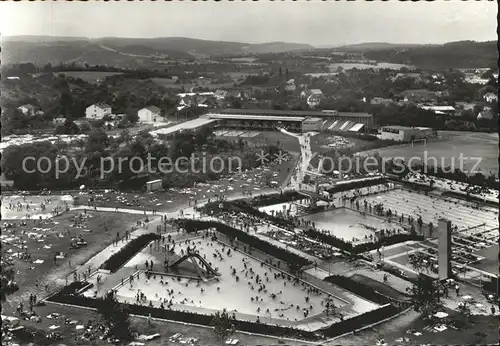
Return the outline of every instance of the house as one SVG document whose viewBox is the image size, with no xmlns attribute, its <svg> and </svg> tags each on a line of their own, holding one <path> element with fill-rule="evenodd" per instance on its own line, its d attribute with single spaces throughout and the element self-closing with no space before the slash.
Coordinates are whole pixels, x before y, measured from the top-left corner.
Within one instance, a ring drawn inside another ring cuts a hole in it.
<svg viewBox="0 0 500 346">
<path fill-rule="evenodd" d="M 53 125 L 57 126 L 65 123 L 66 119 L 67 118 L 60 117 L 56 117 L 58 118 L 54 118 L 52 122 L 53 122 Z"/>
<path fill-rule="evenodd" d="M 400 73 L 396 74 L 397 75 L 393 77 L 392 76 L 391 81 L 394 82 L 398 80 L 408 79 L 412 79 L 415 83 L 419 83 L 424 82 L 424 79 L 422 78 L 420 73 Z"/>
<path fill-rule="evenodd" d="M 112 111 L 111 110 L 111 106 L 108 105 L 104 103 L 96 103 L 86 108 L 86 117 L 87 119 L 98 120 L 103 118 L 108 115 L 111 115 Z"/>
<path fill-rule="evenodd" d="M 456 109 L 452 106 L 427 106 L 423 105 L 418 107 L 424 110 L 428 110 L 433 112 L 438 115 L 445 115 L 443 114 L 454 115 L 456 111 Z"/>
<path fill-rule="evenodd" d="M 158 107 L 154 106 L 149 106 L 139 110 L 138 113 L 139 122 L 144 123 L 156 122 L 160 122 L 163 121 L 163 117 L 161 115 L 161 111 Z"/>
<path fill-rule="evenodd" d="M 296 90 L 295 79 L 291 79 L 287 81 L 285 87 L 285 91 L 294 91 Z"/>
<path fill-rule="evenodd" d="M 321 90 L 319 89 L 312 89 L 309 91 L 309 95 L 307 98 L 307 103 L 311 108 L 319 106 L 319 105 L 322 100 L 324 96 Z"/>
<path fill-rule="evenodd" d="M 214 97 L 218 100 L 224 100 L 228 95 L 228 91 L 226 90 L 221 89 L 217 89 L 214 94 Z"/>
<path fill-rule="evenodd" d="M 436 92 L 431 91 L 426 89 L 415 89 L 411 90 L 406 90 L 401 93 L 401 97 L 403 98 L 404 102 L 431 102 L 436 101 L 437 97 Z"/>
<path fill-rule="evenodd" d="M 465 111 L 468 110 L 473 110 L 475 105 L 474 103 L 460 102 L 456 102 L 456 107 L 461 109 Z"/>
<path fill-rule="evenodd" d="M 208 86 L 213 83 L 213 80 L 210 78 L 205 77 L 201 76 L 197 79 L 196 83 L 198 86 L 203 87 Z"/>
<path fill-rule="evenodd" d="M 202 93 L 198 94 L 187 94 L 182 97 L 177 108 L 181 110 L 187 107 L 197 107 L 206 108 L 213 107 L 217 104 L 214 100 L 213 95 L 203 95 L 207 93 Z"/>
<path fill-rule="evenodd" d="M 486 119 L 484 120 L 489 120 L 493 119 L 493 113 L 490 108 L 485 108 L 483 111 L 479 112 L 478 117 L 477 115 L 477 120 Z"/>
<path fill-rule="evenodd" d="M 249 92 L 245 90 L 241 90 L 236 89 L 234 90 L 230 90 L 227 95 L 241 100 L 246 100 L 250 99 L 250 94 Z"/>
<path fill-rule="evenodd" d="M 494 101 L 498 101 L 498 95 L 491 92 L 487 92 L 483 97 L 483 98 L 486 102 L 491 103 Z"/>
<path fill-rule="evenodd" d="M 17 108 L 19 110 L 25 115 L 34 116 L 36 111 L 36 107 L 30 104 L 24 104 L 26 105 L 22 105 Z"/>
</svg>

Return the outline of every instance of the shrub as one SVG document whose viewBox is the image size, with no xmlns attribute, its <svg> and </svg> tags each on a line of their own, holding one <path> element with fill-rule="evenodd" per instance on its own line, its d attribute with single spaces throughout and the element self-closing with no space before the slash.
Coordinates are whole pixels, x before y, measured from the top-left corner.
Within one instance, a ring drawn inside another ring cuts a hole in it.
<svg viewBox="0 0 500 346">
<path fill-rule="evenodd" d="M 265 195 L 260 195 L 253 198 L 249 203 L 254 207 L 260 207 L 289 202 L 292 201 L 303 198 L 298 192 L 294 191 L 285 191 L 287 192 Z"/>
<path fill-rule="evenodd" d="M 412 240 L 419 241 L 424 240 L 423 236 L 412 233 L 395 234 L 387 237 L 387 236 L 375 242 L 367 242 L 354 246 L 340 238 L 334 236 L 327 233 L 324 233 L 314 229 L 309 229 L 303 232 L 308 237 L 315 239 L 332 246 L 342 250 L 356 254 L 360 254 L 369 251 L 380 248 L 382 246 L 386 246 Z"/>
<path fill-rule="evenodd" d="M 321 332 L 324 336 L 329 338 L 341 335 L 361 328 L 365 326 L 387 318 L 394 315 L 401 310 L 393 305 L 387 305 L 379 309 L 369 311 L 365 313 L 343 321 L 334 324 L 328 327 L 321 329 L 316 332 Z"/>
<path fill-rule="evenodd" d="M 326 191 L 330 193 L 334 193 L 355 189 L 357 189 L 370 186 L 376 185 L 383 184 L 388 182 L 387 178 L 381 177 L 380 178 L 361 181 L 354 181 L 349 183 L 336 185 Z"/>
<path fill-rule="evenodd" d="M 211 215 L 216 216 L 226 212 L 229 213 L 236 213 L 234 214 L 242 213 L 262 219 L 267 221 L 277 226 L 284 228 L 289 228 L 293 227 L 293 222 L 277 217 L 270 215 L 255 208 L 250 204 L 243 200 L 236 200 L 232 201 L 216 201 L 205 204 L 201 209 L 204 213 Z"/>
<path fill-rule="evenodd" d="M 185 219 L 180 219 L 175 222 L 180 226 L 185 229 L 188 233 L 214 228 L 219 232 L 224 234 L 233 239 L 238 238 L 238 240 L 256 249 L 268 254 L 285 262 L 289 265 L 298 265 L 301 267 L 312 263 L 308 260 L 284 249 L 267 242 L 255 236 L 249 234 L 243 231 L 221 223 L 213 221 L 205 221 Z"/>
<path fill-rule="evenodd" d="M 356 281 L 348 277 L 337 275 L 333 275 L 325 278 L 324 280 L 328 282 L 332 283 L 356 294 L 373 302 L 383 305 L 389 303 L 390 299 L 374 290 L 373 288 L 365 284 Z"/>
<path fill-rule="evenodd" d="M 120 268 L 124 264 L 130 260 L 133 256 L 141 250 L 148 244 L 152 241 L 160 238 L 160 236 L 156 234 L 152 233 L 147 233 L 149 234 L 144 234 L 132 240 L 120 250 L 112 255 L 105 261 L 101 267 L 102 269 L 106 269 L 114 272 Z"/>
<path fill-rule="evenodd" d="M 135 305 L 123 303 L 118 303 L 124 309 L 130 313 L 136 315 L 149 316 L 157 318 L 167 319 L 182 322 L 192 323 L 210 326 L 213 320 L 213 315 L 208 315 L 196 313 L 156 308 L 147 306 Z M 286 327 L 274 325 L 269 325 L 246 321 L 242 321 L 234 319 L 234 325 L 237 330 L 270 335 L 283 336 L 314 340 L 320 339 L 314 332 L 298 330 L 291 327 Z M 89 298 L 90 297 L 65 295 L 60 292 L 50 298 L 49 301 L 98 309 L 102 300 Z"/>
<path fill-rule="evenodd" d="M 312 331 L 299 330 L 292 327 L 262 324 L 261 323 L 231 319 L 232 320 L 236 330 L 291 338 L 297 338 L 309 340 L 318 340 L 323 337 L 333 337 L 347 333 L 358 329 L 364 326 L 381 320 L 398 313 L 400 309 L 392 305 L 387 305 L 379 309 L 374 310 L 334 324 L 328 327 Z M 183 311 L 179 311 L 122 303 L 118 303 L 131 314 L 151 317 L 210 326 L 213 320 L 213 315 L 208 315 Z M 50 301 L 98 309 L 101 301 L 100 300 L 82 296 L 74 296 L 64 295 L 60 292 L 48 299 Z"/>
</svg>

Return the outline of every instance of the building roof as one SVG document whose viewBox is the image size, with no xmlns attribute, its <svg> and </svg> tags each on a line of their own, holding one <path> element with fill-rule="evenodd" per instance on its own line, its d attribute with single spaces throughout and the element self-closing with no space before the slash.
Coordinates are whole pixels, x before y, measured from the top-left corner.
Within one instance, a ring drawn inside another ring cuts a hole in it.
<svg viewBox="0 0 500 346">
<path fill-rule="evenodd" d="M 296 121 L 300 122 L 304 121 L 305 117 L 276 116 L 256 115 L 231 114 L 223 114 L 213 113 L 207 115 L 212 119 L 223 119 L 246 120 L 258 120 L 281 121 Z"/>
<path fill-rule="evenodd" d="M 360 132 L 358 131 L 362 130 L 365 125 L 361 123 L 356 123 L 355 125 L 351 127 L 348 131 L 351 132 Z"/>
<path fill-rule="evenodd" d="M 218 112 L 221 114 L 230 114 L 253 115 L 263 115 L 284 116 L 307 117 L 319 117 L 332 116 L 355 117 L 362 117 L 371 118 L 372 114 L 365 113 L 337 112 L 335 115 L 332 110 L 328 112 L 324 111 L 306 111 L 284 110 L 255 109 L 223 109 Z"/>
<path fill-rule="evenodd" d="M 386 129 L 401 130 L 410 130 L 415 129 L 415 128 L 407 126 L 393 125 L 389 126 L 382 126 L 382 129 Z"/>
<path fill-rule="evenodd" d="M 161 112 L 160 108 L 157 107 L 153 105 L 154 106 L 149 106 L 142 109 L 140 110 L 146 109 L 154 113 L 161 113 Z"/>
<path fill-rule="evenodd" d="M 324 121 L 323 120 L 322 118 L 314 117 L 309 117 L 304 120 L 318 122 L 320 121 Z"/>
<path fill-rule="evenodd" d="M 89 106 L 90 107 L 94 106 L 102 109 L 110 108 L 112 107 L 107 104 L 102 102 L 99 102 Z"/>
<path fill-rule="evenodd" d="M 323 94 L 321 90 L 322 89 L 311 89 L 310 92 L 311 94 L 316 95 L 321 95 Z"/>
<path fill-rule="evenodd" d="M 37 108 L 36 107 L 30 104 L 25 104 L 18 107 L 19 108 L 23 107 L 26 108 L 33 110 Z"/>
<path fill-rule="evenodd" d="M 192 130 L 211 123 L 216 121 L 216 119 L 203 118 L 199 118 L 195 119 L 182 123 L 175 125 L 170 127 L 164 128 L 154 131 L 151 132 L 152 135 L 165 135 L 172 134 L 178 132 L 182 130 Z"/>
<path fill-rule="evenodd" d="M 426 89 L 413 89 L 409 90 L 406 90 L 401 93 L 402 95 L 407 96 L 420 96 L 422 97 L 427 96 L 427 97 L 431 96 L 435 96 L 436 92 L 431 91 Z"/>
<path fill-rule="evenodd" d="M 455 108 L 452 106 L 422 106 L 421 108 L 425 110 L 442 111 L 455 111 Z"/>
</svg>

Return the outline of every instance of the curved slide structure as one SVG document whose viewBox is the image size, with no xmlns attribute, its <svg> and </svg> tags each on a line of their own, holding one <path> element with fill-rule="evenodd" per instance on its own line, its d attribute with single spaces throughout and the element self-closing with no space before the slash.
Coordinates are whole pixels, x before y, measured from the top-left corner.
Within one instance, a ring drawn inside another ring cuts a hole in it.
<svg viewBox="0 0 500 346">
<path fill-rule="evenodd" d="M 188 253 L 170 265 L 169 264 L 169 268 L 174 268 L 176 267 L 185 261 L 188 260 L 193 264 L 198 274 L 203 281 L 207 282 L 208 280 L 204 274 L 203 269 L 210 275 L 217 276 L 221 275 L 201 256 L 197 253 Z M 201 262 L 202 269 L 198 263 L 198 260 L 200 264 Z"/>
</svg>

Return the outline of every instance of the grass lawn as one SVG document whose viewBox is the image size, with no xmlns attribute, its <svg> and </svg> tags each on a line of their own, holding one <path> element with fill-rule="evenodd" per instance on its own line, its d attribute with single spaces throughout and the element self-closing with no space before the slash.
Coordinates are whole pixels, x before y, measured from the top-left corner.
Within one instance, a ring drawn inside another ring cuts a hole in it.
<svg viewBox="0 0 500 346">
<path fill-rule="evenodd" d="M 447 132 L 439 132 L 443 136 L 442 140 L 427 142 L 427 147 L 422 144 L 418 144 L 413 147 L 409 144 L 387 147 L 382 149 L 376 150 L 382 157 L 402 157 L 407 161 L 412 157 L 419 158 L 417 162 L 423 162 L 426 154 L 430 164 L 435 164 L 431 157 L 436 157 L 438 166 L 449 166 L 453 163 L 455 168 L 460 168 L 460 154 L 464 156 L 463 163 L 463 170 L 470 171 L 479 159 L 479 169 L 488 175 L 491 171 L 498 176 L 498 157 L 499 153 L 498 144 L 498 134 L 461 132 Z M 370 149 L 363 149 L 371 151 Z"/>
<path fill-rule="evenodd" d="M 46 306 L 36 307 L 35 310 L 42 318 L 42 322 L 38 323 L 26 321 L 21 322 L 22 325 L 43 330 L 48 332 L 50 326 L 55 325 L 61 327 L 55 331 L 61 334 L 62 340 L 57 341 L 55 344 L 77 345 L 89 345 L 89 341 L 79 339 L 75 344 L 75 333 L 77 333 L 75 325 L 64 324 L 65 319 L 78 321 L 77 325 L 85 324 L 89 320 L 95 322 L 99 320 L 99 315 L 96 311 L 85 309 L 53 304 L 47 304 Z M 181 333 L 183 337 L 190 337 L 201 338 L 197 345 L 216 345 L 220 344 L 211 328 L 206 327 L 192 326 L 174 322 L 158 320 L 153 320 L 151 325 L 148 325 L 146 318 L 136 317 L 131 316 L 132 331 L 141 334 L 149 335 L 158 333 L 162 336 L 157 339 L 147 342 L 147 346 L 178 346 L 179 342 L 175 343 L 168 340 L 168 338 L 177 333 Z M 243 333 L 237 332 L 230 337 L 240 339 L 240 345 L 250 345 L 254 346 L 261 345 L 278 345 L 278 339 L 264 336 L 250 335 Z M 295 346 L 304 345 L 311 345 L 307 342 L 300 342 L 286 341 L 283 345 Z M 90 343 L 97 346 L 110 344 L 105 341 L 97 338 Z M 46 316 L 52 313 L 56 313 L 62 316 L 57 319 L 48 319 Z M 82 331 L 78 331 L 78 335 L 82 335 Z"/>
<path fill-rule="evenodd" d="M 430 322 L 423 320 L 417 312 L 411 310 L 404 314 L 384 323 L 352 335 L 348 335 L 329 342 L 325 345 L 375 345 L 377 341 L 383 338 L 388 345 L 421 345 L 425 344 L 442 345 L 451 345 L 498 344 L 498 318 L 491 316 L 472 316 L 467 323 L 464 317 L 458 313 L 444 309 L 449 315 L 448 320 L 463 326 L 457 330 L 449 327 L 442 332 L 434 332 L 428 328 Z M 423 334 L 416 337 L 413 333 L 405 333 L 410 329 Z M 410 342 L 402 342 L 396 341 L 402 337 L 410 338 Z"/>
<path fill-rule="evenodd" d="M 64 285 L 64 278 L 73 270 L 110 244 L 116 237 L 117 231 L 123 236 L 125 231 L 131 228 L 141 216 L 121 213 L 87 212 L 89 217 L 82 223 L 83 227 L 73 227 L 76 217 L 83 214 L 82 212 L 72 211 L 48 220 L 26 220 L 27 225 L 22 227 L 20 221 L 14 222 L 15 226 L 2 230 L 2 250 L 4 259 L 11 257 L 16 271 L 15 279 L 20 289 L 7 297 L 7 301 L 2 304 L 3 314 L 8 314 L 15 310 L 19 302 L 23 302 L 26 307 L 31 293 L 36 294 L 39 300 L 61 284 L 60 279 Z M 19 246 L 23 241 L 32 257 L 28 262 L 15 257 L 13 253 L 22 252 Z M 69 250 L 71 238 L 82 236 L 88 245 L 75 250 Z M 59 252 L 64 252 L 68 256 L 63 259 L 57 259 L 54 264 L 54 255 Z M 39 264 L 34 264 L 34 260 L 44 260 Z M 105 224 L 108 228 L 108 232 L 103 231 Z M 48 285 L 48 292 L 45 291 L 45 285 Z"/>
<path fill-rule="evenodd" d="M 246 171 L 237 172 L 216 181 L 195 184 L 197 186 L 186 188 L 173 188 L 162 191 L 157 191 L 153 193 L 139 192 L 109 192 L 104 194 L 94 195 L 97 206 L 108 207 L 115 207 L 135 209 L 143 209 L 150 210 L 154 208 L 161 212 L 171 212 L 187 206 L 190 201 L 208 199 L 222 194 L 228 197 L 245 192 L 251 192 L 257 196 L 261 190 L 270 189 L 266 182 L 266 175 L 270 181 L 275 181 L 280 185 L 286 180 L 289 174 L 289 170 L 292 171 L 297 159 L 292 155 L 289 160 L 280 164 L 276 163 L 269 167 L 260 167 Z M 78 196 L 77 204 L 86 206 L 91 196 L 87 194 L 82 194 Z"/>
</svg>

